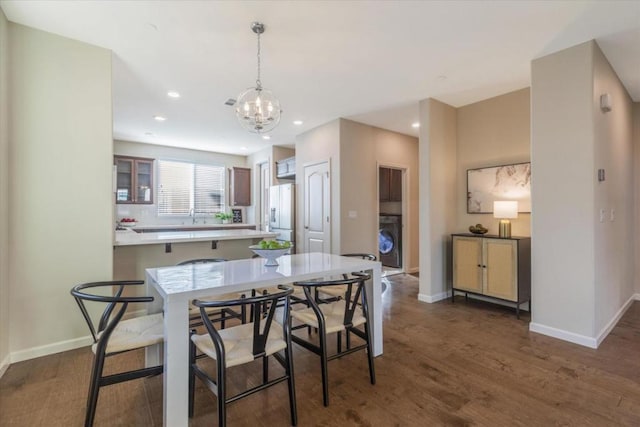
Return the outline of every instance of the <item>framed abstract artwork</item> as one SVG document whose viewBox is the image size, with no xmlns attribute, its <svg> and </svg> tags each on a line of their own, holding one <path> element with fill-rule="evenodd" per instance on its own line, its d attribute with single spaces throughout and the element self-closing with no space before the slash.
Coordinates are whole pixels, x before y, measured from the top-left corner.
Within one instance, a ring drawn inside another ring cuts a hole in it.
<svg viewBox="0 0 640 427">
<path fill-rule="evenodd" d="M 493 213 L 493 201 L 510 200 L 518 201 L 518 212 L 523 213 L 531 213 L 531 162 L 522 163 L 481 168 L 467 170 L 467 213 Z"/>
</svg>

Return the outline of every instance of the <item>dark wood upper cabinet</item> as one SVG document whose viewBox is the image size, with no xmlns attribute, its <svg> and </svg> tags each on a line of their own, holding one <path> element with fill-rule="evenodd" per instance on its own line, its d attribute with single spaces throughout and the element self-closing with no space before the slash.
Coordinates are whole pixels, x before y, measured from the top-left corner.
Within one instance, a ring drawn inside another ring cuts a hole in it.
<svg viewBox="0 0 640 427">
<path fill-rule="evenodd" d="M 398 169 L 384 168 L 379 168 L 379 196 L 381 202 L 398 202 L 402 201 L 402 170 Z"/>
<path fill-rule="evenodd" d="M 153 159 L 124 156 L 114 156 L 114 163 L 116 167 L 116 204 L 153 204 Z"/>
<path fill-rule="evenodd" d="M 233 167 L 230 171 L 230 206 L 251 206 L 251 168 Z"/>
</svg>

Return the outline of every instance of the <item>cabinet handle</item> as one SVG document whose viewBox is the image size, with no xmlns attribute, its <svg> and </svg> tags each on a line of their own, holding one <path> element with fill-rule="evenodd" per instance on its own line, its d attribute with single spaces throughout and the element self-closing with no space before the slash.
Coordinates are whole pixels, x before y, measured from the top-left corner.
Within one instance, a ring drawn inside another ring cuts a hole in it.
<svg viewBox="0 0 640 427">
<path fill-rule="evenodd" d="M 478 264 L 477 267 L 482 267 L 482 265 L 480 264 Z"/>
</svg>

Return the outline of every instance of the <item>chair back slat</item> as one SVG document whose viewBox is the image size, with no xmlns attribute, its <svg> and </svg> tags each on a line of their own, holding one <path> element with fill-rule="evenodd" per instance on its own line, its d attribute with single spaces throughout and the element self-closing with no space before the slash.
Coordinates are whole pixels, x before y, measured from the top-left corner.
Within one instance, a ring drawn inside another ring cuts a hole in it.
<svg viewBox="0 0 640 427">
<path fill-rule="evenodd" d="M 118 303 L 114 301 L 107 304 L 106 308 L 101 316 L 97 332 L 100 332 L 104 330 L 115 307 Z M 115 298 L 120 298 L 124 289 L 124 285 L 119 285 L 118 289 L 114 295 Z"/>
<path fill-rule="evenodd" d="M 214 325 L 207 312 L 207 308 L 220 306 L 222 304 L 226 306 L 251 305 L 253 308 L 252 329 L 253 333 L 252 342 L 252 352 L 254 359 L 261 357 L 265 354 L 267 340 L 277 308 L 283 307 L 283 326 L 287 335 L 290 329 L 289 310 L 289 297 L 293 292 L 293 288 L 280 285 L 278 287 L 282 291 L 271 294 L 266 294 L 233 300 L 213 301 L 195 300 L 191 303 L 199 308 L 202 320 L 213 342 L 219 362 L 225 364 L 225 350 L 223 341 L 218 331 Z"/>
<path fill-rule="evenodd" d="M 81 298 L 74 296 L 74 298 L 81 311 L 82 314 L 90 330 L 93 340 L 94 343 L 97 342 L 97 334 L 91 318 L 85 306 L 84 302 Z"/>
<path fill-rule="evenodd" d="M 347 290 L 345 294 L 345 313 L 343 322 L 346 328 L 352 326 L 353 317 L 358 306 L 358 301 L 363 290 L 364 286 L 364 280 L 356 282 L 356 288 L 354 297 L 352 299 L 352 288 L 353 284 L 347 284 Z"/>
</svg>

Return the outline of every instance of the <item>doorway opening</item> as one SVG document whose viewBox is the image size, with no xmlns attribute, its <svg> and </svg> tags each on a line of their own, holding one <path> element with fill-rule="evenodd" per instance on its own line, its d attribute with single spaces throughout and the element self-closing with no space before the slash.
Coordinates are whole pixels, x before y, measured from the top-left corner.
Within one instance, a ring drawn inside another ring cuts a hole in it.
<svg viewBox="0 0 640 427">
<path fill-rule="evenodd" d="M 379 190 L 378 197 L 379 204 L 378 242 L 378 257 L 383 266 L 383 276 L 404 273 L 405 256 L 403 232 L 406 220 L 405 216 L 405 177 L 406 169 L 387 165 L 380 165 L 378 171 Z"/>
<path fill-rule="evenodd" d="M 258 218 L 258 223 L 259 229 L 264 231 L 268 230 L 269 220 L 269 191 L 271 180 L 269 162 L 265 162 L 260 164 L 259 163 L 260 183 L 260 192 L 258 214 L 256 215 Z"/>
</svg>

